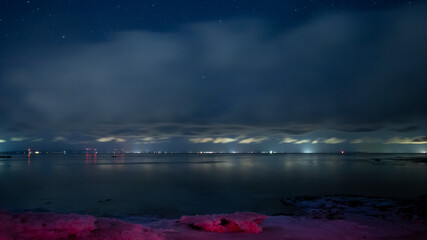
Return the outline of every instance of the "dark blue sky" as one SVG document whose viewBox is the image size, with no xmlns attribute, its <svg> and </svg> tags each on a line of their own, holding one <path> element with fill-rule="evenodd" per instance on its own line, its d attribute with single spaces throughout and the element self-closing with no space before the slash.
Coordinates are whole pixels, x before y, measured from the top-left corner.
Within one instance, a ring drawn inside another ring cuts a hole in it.
<svg viewBox="0 0 427 240">
<path fill-rule="evenodd" d="M 110 35 L 120 31 L 139 30 L 146 30 L 158 32 L 174 31 L 183 25 L 188 24 L 211 21 L 223 22 L 237 18 L 254 18 L 272 21 L 268 31 L 273 33 L 279 29 L 296 27 L 325 12 L 331 12 L 343 10 L 364 10 L 371 11 L 389 9 L 409 5 L 419 4 L 419 1 L 405 1 L 393 0 L 373 1 L 369 0 L 353 1 L 323 1 L 303 0 L 281 1 L 237 0 L 205 1 L 196 0 L 186 1 L 138 1 L 134 0 L 122 1 L 76 1 L 70 0 L 58 1 L 18 1 L 2 1 L 0 13 L 2 32 L 2 52 L 10 50 L 16 51 L 23 47 L 36 48 L 52 45 L 74 44 L 81 41 L 89 41 L 94 42 L 106 40 Z"/>
<path fill-rule="evenodd" d="M 423 1 L 226 1 L 70 1 L 1 1 L 0 9 L 0 151 L 17 150 L 28 148 L 47 149 L 79 149 L 92 146 L 107 150 L 117 146 L 133 151 L 171 150 L 176 151 L 251 151 L 268 150 L 294 152 L 327 152 L 340 150 L 382 152 L 422 152 L 427 150 L 427 99 L 425 92 L 427 85 L 427 34 L 425 30 L 427 3 Z"/>
</svg>

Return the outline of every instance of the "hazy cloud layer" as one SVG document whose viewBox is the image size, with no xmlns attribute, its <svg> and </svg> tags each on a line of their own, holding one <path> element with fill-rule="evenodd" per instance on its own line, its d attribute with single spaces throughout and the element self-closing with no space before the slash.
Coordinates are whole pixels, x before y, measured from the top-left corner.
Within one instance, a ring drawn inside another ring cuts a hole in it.
<svg viewBox="0 0 427 240">
<path fill-rule="evenodd" d="M 204 138 L 191 138 L 188 140 L 192 143 L 206 143 L 223 144 L 232 143 L 238 141 L 239 139 L 239 138 L 221 137 L 213 138 L 208 137 Z"/>
<path fill-rule="evenodd" d="M 239 144 L 250 144 L 257 143 L 257 144 L 265 141 L 269 138 L 265 137 L 260 137 L 258 138 L 249 138 L 243 139 L 239 141 Z"/>
<path fill-rule="evenodd" d="M 27 138 L 21 137 L 12 137 L 10 140 L 14 142 L 20 142 L 26 140 L 27 140 Z"/>
<path fill-rule="evenodd" d="M 117 33 L 108 41 L 101 43 L 86 43 L 62 49 L 47 49 L 39 54 L 14 56 L 13 60 L 2 59 L 7 70 L 1 76 L 0 88 L 9 90 L 1 96 L 0 134 L 9 137 L 39 139 L 49 132 L 68 138 L 78 134 L 99 142 L 125 142 L 126 138 L 139 139 L 139 143 L 154 142 L 141 136 L 160 137 L 188 136 L 191 143 L 262 143 L 264 137 L 235 138 L 227 134 L 243 135 L 247 133 L 266 134 L 299 134 L 321 129 L 336 129 L 349 132 L 372 131 L 395 124 L 409 124 L 413 121 L 425 121 L 427 116 L 427 80 L 427 56 L 426 5 L 421 5 L 416 9 L 403 8 L 384 11 L 347 11 L 323 14 L 293 29 L 278 29 L 273 33 L 265 31 L 273 26 L 268 22 L 256 19 L 238 19 L 221 23 L 206 22 L 184 26 L 172 32 L 129 31 Z M 343 139 L 318 139 L 318 143 L 332 144 L 343 143 Z M 284 143 L 309 143 L 317 140 L 301 139 L 285 139 Z M 420 130 L 416 125 L 406 128 L 393 128 L 402 133 Z"/>
<path fill-rule="evenodd" d="M 308 143 L 315 144 L 338 144 L 347 142 L 347 140 L 345 139 L 336 138 L 336 137 L 329 138 L 323 139 L 325 138 L 318 138 L 314 140 L 308 139 L 297 139 L 290 137 L 286 137 L 279 143 L 282 144 L 304 144 Z"/>
<path fill-rule="evenodd" d="M 383 141 L 381 139 L 373 138 L 357 138 L 359 139 L 355 139 L 350 142 L 352 144 L 366 144 L 379 143 Z"/>
<path fill-rule="evenodd" d="M 103 137 L 105 138 L 100 138 L 96 140 L 96 141 L 104 143 L 105 142 L 113 142 L 111 141 L 120 142 L 125 142 L 126 140 L 121 138 L 113 137 Z"/>
<path fill-rule="evenodd" d="M 385 143 L 388 144 L 427 144 L 427 136 L 419 136 L 421 137 L 407 138 L 395 137 L 387 140 Z"/>
</svg>

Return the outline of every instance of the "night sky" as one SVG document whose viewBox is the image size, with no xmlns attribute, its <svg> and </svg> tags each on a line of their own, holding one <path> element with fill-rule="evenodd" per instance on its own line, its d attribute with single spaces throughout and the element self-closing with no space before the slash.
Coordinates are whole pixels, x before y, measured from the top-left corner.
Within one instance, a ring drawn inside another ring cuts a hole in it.
<svg viewBox="0 0 427 240">
<path fill-rule="evenodd" d="M 336 152 L 341 151 L 394 152 L 427 152 L 427 1 L 369 0 L 313 1 L 303 0 L 231 0 L 203 1 L 199 0 L 129 1 L 81 1 L 3 0 L 0 4 L 0 151 L 19 151 L 29 148 L 49 151 L 93 147 L 106 151 L 119 147 L 131 151 L 220 151 Z"/>
</svg>

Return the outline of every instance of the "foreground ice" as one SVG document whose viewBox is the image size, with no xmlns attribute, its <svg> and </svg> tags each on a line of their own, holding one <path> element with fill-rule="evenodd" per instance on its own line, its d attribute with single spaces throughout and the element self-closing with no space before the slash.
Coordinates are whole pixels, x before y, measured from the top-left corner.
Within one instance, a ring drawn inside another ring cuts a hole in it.
<svg viewBox="0 0 427 240">
<path fill-rule="evenodd" d="M 87 215 L 68 214 L 68 215 L 48 213 L 24 213 L 20 214 L 14 213 L 0 212 L 0 240 L 25 239 L 41 239 L 45 240 L 68 239 L 78 239 L 111 240 L 115 239 L 120 240 L 157 240 L 164 239 L 162 234 L 147 227 L 137 224 L 130 223 L 115 219 L 109 218 L 98 218 Z"/>
<path fill-rule="evenodd" d="M 262 227 L 260 226 L 267 216 L 255 213 L 245 212 L 241 213 L 228 214 L 216 215 L 211 215 L 185 216 L 181 217 L 180 222 L 184 224 L 187 224 L 193 228 L 213 232 L 223 233 L 228 232 L 236 232 L 259 233 L 262 231 Z"/>
<path fill-rule="evenodd" d="M 159 219 L 147 222 L 143 219 L 133 218 L 125 221 L 109 218 L 99 218 L 87 215 L 42 213 L 16 213 L 0 212 L 0 240 L 23 239 L 44 239 L 48 240 L 65 239 L 101 239 L 105 240 L 138 239 L 147 239 L 158 240 L 162 239 L 189 240 L 236 240 L 243 239 L 247 240 L 274 239 L 316 239 L 320 240 L 339 239 L 427 239 L 427 225 L 425 213 L 426 208 L 425 201 L 417 203 L 405 204 L 398 203 L 392 200 L 355 197 L 341 197 L 308 198 L 282 199 L 283 204 L 295 207 L 295 213 L 291 216 L 272 216 L 268 217 L 255 213 L 244 213 L 190 216 L 184 216 L 177 220 Z"/>
</svg>

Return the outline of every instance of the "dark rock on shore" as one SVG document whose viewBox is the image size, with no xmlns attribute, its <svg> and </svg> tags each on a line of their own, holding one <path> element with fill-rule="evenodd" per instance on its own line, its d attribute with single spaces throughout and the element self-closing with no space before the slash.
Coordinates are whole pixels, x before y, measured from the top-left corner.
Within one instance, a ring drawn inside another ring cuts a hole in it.
<svg viewBox="0 0 427 240">
<path fill-rule="evenodd" d="M 282 204 L 287 207 L 292 206 L 293 210 L 292 216 L 308 216 L 315 219 L 327 219 L 331 220 L 336 219 L 345 219 L 349 216 L 359 215 L 391 220 L 397 218 L 401 218 L 419 221 L 427 223 L 427 196 L 421 196 L 419 199 L 410 201 L 408 200 L 401 200 L 382 198 L 355 196 L 327 196 L 323 197 L 307 197 L 285 198 L 281 199 Z"/>
</svg>

